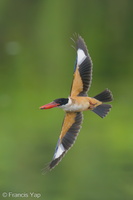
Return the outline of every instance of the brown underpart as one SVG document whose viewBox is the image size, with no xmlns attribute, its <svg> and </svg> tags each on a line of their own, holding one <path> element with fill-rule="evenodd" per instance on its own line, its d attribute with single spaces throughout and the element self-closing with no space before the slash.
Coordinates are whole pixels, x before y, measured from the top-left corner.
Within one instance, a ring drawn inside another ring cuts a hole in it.
<svg viewBox="0 0 133 200">
<path fill-rule="evenodd" d="M 94 98 L 90 98 L 89 100 L 90 106 L 89 105 L 89 110 L 92 110 L 96 107 L 102 104 L 103 103 Z"/>
</svg>

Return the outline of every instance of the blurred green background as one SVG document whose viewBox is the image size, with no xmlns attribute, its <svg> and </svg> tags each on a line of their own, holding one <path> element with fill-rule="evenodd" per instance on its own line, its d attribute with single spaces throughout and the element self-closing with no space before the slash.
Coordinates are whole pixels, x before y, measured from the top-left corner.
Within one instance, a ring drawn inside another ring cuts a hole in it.
<svg viewBox="0 0 133 200">
<path fill-rule="evenodd" d="M 61 0 L 0 0 L 0 118 L 0 187 L 1 193 L 0 199 L 9 199 L 1 197 L 3 192 L 26 193 L 32 192 L 41 194 L 40 200 L 133 200 L 133 125 L 132 105 L 133 93 L 133 0 L 73 0 L 69 1 Z M 91 89 L 88 95 L 93 96 L 105 89 L 108 88 L 112 91 L 114 96 L 113 107 L 109 115 L 104 119 L 102 119 L 90 111 L 84 113 L 84 122 L 77 140 L 75 144 L 62 161 L 55 169 L 46 175 L 42 175 L 42 170 L 49 161 L 51 161 L 60 131 L 64 115 L 63 111 L 59 109 L 43 110 L 39 110 L 39 107 L 59 97 L 66 97 L 69 95 L 76 54 L 71 46 L 73 43 L 70 39 L 75 32 L 79 33 L 85 40 L 93 61 L 93 80 Z M 10 196 L 10 199 L 22 199 L 22 197 L 14 198 Z M 30 196 L 26 199 L 36 199 Z"/>
</svg>

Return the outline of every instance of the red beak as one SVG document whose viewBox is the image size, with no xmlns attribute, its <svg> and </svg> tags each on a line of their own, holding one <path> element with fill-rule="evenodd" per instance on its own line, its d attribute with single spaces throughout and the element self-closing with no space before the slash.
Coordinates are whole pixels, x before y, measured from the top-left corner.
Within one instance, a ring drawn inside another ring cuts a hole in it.
<svg viewBox="0 0 133 200">
<path fill-rule="evenodd" d="M 51 102 L 51 103 L 41 106 L 40 109 L 48 109 L 53 108 L 58 106 L 60 104 L 54 103 L 56 102 Z"/>
</svg>

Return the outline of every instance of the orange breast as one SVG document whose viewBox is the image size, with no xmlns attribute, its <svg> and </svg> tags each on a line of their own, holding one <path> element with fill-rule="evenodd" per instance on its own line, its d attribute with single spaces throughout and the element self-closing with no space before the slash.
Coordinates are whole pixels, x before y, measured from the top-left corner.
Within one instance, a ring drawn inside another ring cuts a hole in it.
<svg viewBox="0 0 133 200">
<path fill-rule="evenodd" d="M 90 108 L 90 103 L 88 97 L 77 97 L 79 96 L 75 97 L 74 100 L 72 97 L 72 100 L 74 104 L 72 105 L 76 105 L 74 106 L 78 108 L 78 112 L 88 110 L 89 106 Z"/>
<path fill-rule="evenodd" d="M 79 97 L 81 96 L 77 97 L 79 96 L 75 97 L 74 100 L 73 98 L 74 104 L 79 106 L 79 111 L 83 111 L 94 108 L 95 107 L 101 104 L 103 102 L 101 102 L 94 98 L 88 97 Z"/>
</svg>

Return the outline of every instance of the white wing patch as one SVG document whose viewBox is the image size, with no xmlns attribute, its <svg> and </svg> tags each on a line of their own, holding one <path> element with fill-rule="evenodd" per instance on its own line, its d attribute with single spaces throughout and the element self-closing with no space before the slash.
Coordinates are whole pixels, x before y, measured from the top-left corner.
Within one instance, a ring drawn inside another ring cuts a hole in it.
<svg viewBox="0 0 133 200">
<path fill-rule="evenodd" d="M 61 143 L 57 148 L 56 153 L 55 151 L 54 159 L 56 159 L 62 155 L 62 154 L 65 150 L 65 149 Z"/>
<path fill-rule="evenodd" d="M 82 49 L 78 49 L 77 52 L 77 64 L 80 65 L 86 58 L 87 57 Z"/>
</svg>

